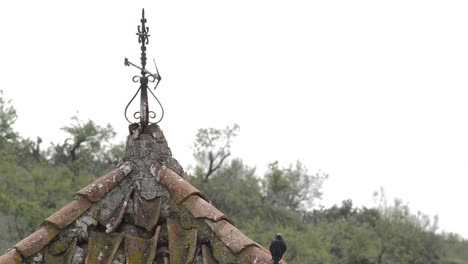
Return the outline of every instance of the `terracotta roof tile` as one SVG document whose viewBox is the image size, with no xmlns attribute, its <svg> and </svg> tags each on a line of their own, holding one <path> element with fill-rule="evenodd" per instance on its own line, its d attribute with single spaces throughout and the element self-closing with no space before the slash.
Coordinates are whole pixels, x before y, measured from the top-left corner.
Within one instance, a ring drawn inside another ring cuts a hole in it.
<svg viewBox="0 0 468 264">
<path fill-rule="evenodd" d="M 134 196 L 134 209 L 135 225 L 145 228 L 147 231 L 151 231 L 156 225 L 159 219 L 160 212 L 162 203 L 162 199 L 161 197 L 150 200 L 146 200 L 139 196 Z"/>
<path fill-rule="evenodd" d="M 126 258 L 128 263 L 152 264 L 156 254 L 157 243 L 159 235 L 161 228 L 158 226 L 153 237 L 150 239 L 146 239 L 138 237 L 132 236 L 125 236 L 125 250 Z"/>
<path fill-rule="evenodd" d="M 260 247 L 258 244 L 248 237 L 226 220 L 221 220 L 217 222 L 213 222 L 209 220 L 204 220 L 208 225 L 215 233 L 221 240 L 227 246 L 236 253 L 240 253 L 243 249 L 251 245 Z"/>
<path fill-rule="evenodd" d="M 110 264 L 120 245 L 123 239 L 123 235 L 118 233 L 108 234 L 92 231 L 90 235 L 88 249 L 88 254 L 86 255 L 85 264 Z"/>
<path fill-rule="evenodd" d="M 108 174 L 101 177 L 96 180 L 84 188 L 80 190 L 77 194 L 82 196 L 92 202 L 96 202 L 102 198 L 105 195 L 121 181 L 132 171 L 132 167 L 130 162 L 126 162 L 118 168 Z"/>
<path fill-rule="evenodd" d="M 170 263 L 193 263 L 195 256 L 196 249 L 197 243 L 197 229 L 184 229 L 176 218 L 169 218 L 167 223 L 169 243 Z"/>
<path fill-rule="evenodd" d="M 121 225 L 118 231 L 126 236 L 138 236 L 137 227 L 132 224 L 124 223 L 126 224 Z"/>
<path fill-rule="evenodd" d="M 77 238 L 74 238 L 71 244 L 65 252 L 65 253 L 57 255 L 57 256 L 50 254 L 49 250 L 44 250 L 45 263 L 50 264 L 71 264 L 73 259 L 73 256 L 75 252 L 77 245 Z"/>
<path fill-rule="evenodd" d="M 272 258 L 269 252 L 262 248 L 260 248 L 256 246 L 250 246 L 246 248 L 239 254 L 243 257 L 243 258 L 247 260 L 251 263 L 262 264 L 272 264 Z M 286 264 L 286 263 L 283 259 L 281 262 L 282 264 Z"/>
<path fill-rule="evenodd" d="M 132 186 L 127 184 L 122 184 L 126 181 L 123 182 L 111 190 L 102 198 L 98 201 L 93 204 L 89 211 L 98 222 L 111 232 L 112 226 L 111 221 L 119 220 L 118 216 L 122 208 L 125 204 L 125 200 L 127 195 L 132 192 Z"/>
<path fill-rule="evenodd" d="M 86 199 L 82 198 L 77 198 L 79 199 L 74 200 L 50 216 L 46 219 L 44 221 L 43 225 L 50 224 L 55 225 L 58 229 L 62 229 L 66 227 L 74 221 L 93 204 Z"/>
<path fill-rule="evenodd" d="M 29 236 L 17 243 L 15 247 L 23 258 L 27 258 L 38 252 L 50 242 L 60 231 L 60 230 L 55 227 L 51 225 L 45 225 L 39 229 Z"/>
<path fill-rule="evenodd" d="M 189 197 L 193 195 L 197 195 L 203 198 L 207 201 L 210 201 L 206 196 L 193 186 L 182 177 L 172 170 L 168 168 L 163 166 L 157 165 L 156 169 L 160 168 L 158 174 L 159 182 L 168 190 L 172 197 L 179 203 L 183 202 Z"/>
<path fill-rule="evenodd" d="M 167 188 L 171 196 L 178 202 L 183 204 L 191 213 L 196 218 L 206 219 L 204 221 L 214 232 L 221 241 L 234 252 L 251 263 L 266 263 L 271 264 L 271 257 L 270 253 L 235 227 L 228 217 L 227 217 L 209 202 L 209 200 L 194 187 L 175 172 L 168 168 L 163 166 L 159 166 L 159 178 L 162 185 Z M 203 257 L 203 261 L 208 261 L 209 258 L 207 254 L 206 260 Z M 209 250 L 207 247 L 205 250 Z"/>
<path fill-rule="evenodd" d="M 106 233 L 108 233 L 112 232 L 117 228 L 121 221 L 126 210 L 127 204 L 131 194 L 132 194 L 133 188 L 129 188 L 124 198 L 121 202 L 119 206 L 112 214 L 105 225 L 106 229 Z"/>
<path fill-rule="evenodd" d="M 183 204 L 192 214 L 195 218 L 205 218 L 216 222 L 222 219 L 224 219 L 232 223 L 226 216 L 211 204 L 197 195 L 193 195 L 186 199 L 183 203 Z"/>
<path fill-rule="evenodd" d="M 0 264 L 20 264 L 22 260 L 21 256 L 16 249 L 12 249 L 5 254 L 1 256 L 0 257 Z"/>
</svg>

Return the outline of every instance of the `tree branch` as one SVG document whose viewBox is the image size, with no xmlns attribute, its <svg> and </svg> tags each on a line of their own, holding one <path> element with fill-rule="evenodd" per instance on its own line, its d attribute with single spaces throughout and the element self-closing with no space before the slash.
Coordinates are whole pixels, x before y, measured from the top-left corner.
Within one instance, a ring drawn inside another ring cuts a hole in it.
<svg viewBox="0 0 468 264">
<path fill-rule="evenodd" d="M 213 167 L 214 159 L 213 154 L 210 150 L 209 155 L 209 167 L 206 174 L 205 174 L 204 178 L 204 182 L 207 182 L 210 175 L 215 171 L 213 171 Z"/>
</svg>

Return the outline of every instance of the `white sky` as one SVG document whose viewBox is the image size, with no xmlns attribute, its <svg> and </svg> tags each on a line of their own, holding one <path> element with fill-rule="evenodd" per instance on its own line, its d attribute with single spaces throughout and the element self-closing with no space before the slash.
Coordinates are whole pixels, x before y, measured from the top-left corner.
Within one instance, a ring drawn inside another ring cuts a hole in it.
<svg viewBox="0 0 468 264">
<path fill-rule="evenodd" d="M 324 188 L 324 205 L 330 205 L 351 198 L 356 205 L 372 206 L 372 193 L 383 185 L 388 196 L 402 198 L 413 210 L 440 216 L 440 228 L 468 237 L 468 213 L 465 209 L 468 169 L 468 1 L 206 1 L 195 1 L 121 1 L 76 1 L 72 4 L 61 1 L 1 1 L 0 6 L 0 87 L 18 110 L 17 129 L 27 137 L 42 136 L 47 142 L 63 140 L 61 129 L 77 111 L 82 119 L 90 118 L 101 124 L 110 122 L 119 133 L 118 138 L 124 140 L 128 130 L 122 111 L 138 86 L 130 78 L 139 71 L 123 65 L 124 57 L 139 63 L 139 46 L 135 33 L 141 14 L 141 7 L 145 7 L 151 34 L 148 50 L 148 68 L 152 70 L 152 58 L 156 58 L 163 79 L 157 91 L 167 113 L 161 124 L 175 156 L 185 166 L 192 161 L 190 146 L 199 127 L 223 127 L 238 122 L 242 132 L 234 144 L 234 154 L 264 172 L 267 162 L 278 160 L 284 165 L 299 159 L 313 172 L 320 170 L 331 175 Z"/>
</svg>

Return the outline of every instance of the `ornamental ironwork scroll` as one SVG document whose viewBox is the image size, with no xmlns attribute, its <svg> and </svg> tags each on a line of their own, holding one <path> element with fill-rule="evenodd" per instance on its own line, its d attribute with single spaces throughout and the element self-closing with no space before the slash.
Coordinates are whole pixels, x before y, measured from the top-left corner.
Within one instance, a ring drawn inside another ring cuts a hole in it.
<svg viewBox="0 0 468 264">
<path fill-rule="evenodd" d="M 138 41 L 141 45 L 141 66 L 136 65 L 125 58 L 124 65 L 127 66 L 132 66 L 140 70 L 140 75 L 135 75 L 132 79 L 135 83 L 139 82 L 141 85 L 127 105 L 124 113 L 126 120 L 130 123 L 136 123 L 131 121 L 128 116 L 128 109 L 138 94 L 140 94 L 140 107 L 139 111 L 134 112 L 132 117 L 135 121 L 139 120 L 140 125 L 144 128 L 150 124 L 155 124 L 160 122 L 164 116 L 164 110 L 159 100 L 148 86 L 149 83 L 155 83 L 154 91 L 157 87 L 161 79 L 155 60 L 153 59 L 155 70 L 155 74 L 146 69 L 147 56 L 146 55 L 146 46 L 149 42 L 149 27 L 146 26 L 146 21 L 144 9 L 142 11 L 141 25 L 138 26 L 138 31 L 136 34 L 138 37 Z M 148 91 L 156 101 L 161 109 L 161 113 L 158 115 L 154 111 L 149 109 L 148 96 Z"/>
</svg>

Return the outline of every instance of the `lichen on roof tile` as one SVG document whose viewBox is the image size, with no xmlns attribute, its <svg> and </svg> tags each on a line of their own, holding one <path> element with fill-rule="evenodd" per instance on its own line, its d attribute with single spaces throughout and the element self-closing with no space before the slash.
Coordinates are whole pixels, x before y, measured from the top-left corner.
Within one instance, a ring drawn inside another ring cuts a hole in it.
<svg viewBox="0 0 468 264">
<path fill-rule="evenodd" d="M 216 222 L 222 219 L 224 219 L 230 222 L 231 222 L 225 215 L 211 204 L 199 196 L 197 195 L 193 195 L 188 198 L 182 203 L 192 214 L 195 218 L 204 218 L 209 219 Z"/>
<path fill-rule="evenodd" d="M 88 249 L 88 253 L 86 257 L 85 264 L 110 264 L 120 245 L 123 239 L 123 235 L 118 233 L 109 234 L 92 231 L 90 235 Z"/>
<path fill-rule="evenodd" d="M 155 227 L 158 222 L 160 214 L 162 202 L 162 196 L 151 200 L 147 200 L 136 194 L 133 201 L 134 207 L 134 211 L 135 225 L 145 228 L 147 231 L 151 231 Z"/>
<path fill-rule="evenodd" d="M 249 246 L 243 250 L 240 254 L 243 258 L 247 260 L 251 263 L 262 264 L 271 264 L 272 262 L 272 258 L 271 256 L 265 249 L 257 247 L 252 245 L 253 246 Z M 282 260 L 281 264 L 285 264 L 287 263 L 283 260 Z"/>
<path fill-rule="evenodd" d="M 89 215 L 89 212 L 88 212 L 84 214 L 73 223 L 69 228 L 70 228 L 70 232 L 73 232 L 76 237 L 81 241 L 87 241 L 89 236 L 90 228 L 97 226 L 97 222 L 93 217 Z"/>
<path fill-rule="evenodd" d="M 220 240 L 221 239 L 214 234 L 212 235 L 214 236 L 210 239 L 209 243 L 211 247 L 211 251 L 213 256 L 215 260 L 221 264 L 230 263 L 242 264 L 246 264 L 250 262 L 248 262 L 238 254 L 232 251 L 224 242 Z"/>
<path fill-rule="evenodd" d="M 195 256 L 196 249 L 197 245 L 197 229 L 184 229 L 181 225 L 176 218 L 169 218 L 167 221 L 168 236 L 169 242 L 169 247 L 170 259 L 171 263 L 193 263 Z"/>
<path fill-rule="evenodd" d="M 80 190 L 77 194 L 82 196 L 92 202 L 97 202 L 111 190 L 130 173 L 131 169 L 131 162 L 126 162 L 117 169 L 114 170 L 108 174 L 101 177 L 96 180 L 84 188 Z"/>
<path fill-rule="evenodd" d="M 260 247 L 257 243 L 245 235 L 239 230 L 226 220 L 221 220 L 217 222 L 213 222 L 209 220 L 205 220 L 205 221 L 220 239 L 224 243 L 232 250 L 236 253 L 240 253 L 243 249 L 251 245 L 254 245 Z"/>
<path fill-rule="evenodd" d="M 58 229 L 62 229 L 66 227 L 74 221 L 93 204 L 86 199 L 80 197 L 74 200 L 50 216 L 44 221 L 43 225 L 49 223 L 55 225 Z"/>
<path fill-rule="evenodd" d="M 23 258 L 27 258 L 38 252 L 52 240 L 60 231 L 60 230 L 55 227 L 51 225 L 45 225 L 38 229 L 34 233 L 17 243 L 15 247 Z"/>
<path fill-rule="evenodd" d="M 117 228 L 121 221 L 123 217 L 126 210 L 127 205 L 133 190 L 133 188 L 129 188 L 125 196 L 118 207 L 117 207 L 106 221 L 104 225 L 106 228 L 105 232 L 108 233 L 112 232 Z"/>
<path fill-rule="evenodd" d="M 88 212 L 103 226 L 110 230 L 117 224 L 125 212 L 129 198 L 129 197 L 132 192 L 133 188 L 129 179 L 124 179 L 120 184 L 109 191 L 106 195 L 96 202 L 91 206 Z"/>
<path fill-rule="evenodd" d="M 74 238 L 71 243 L 68 247 L 66 251 L 56 255 L 52 254 L 51 254 L 49 250 L 45 250 L 44 253 L 45 263 L 50 264 L 71 264 L 73 259 L 74 254 L 77 247 L 77 238 Z"/>
<path fill-rule="evenodd" d="M 173 198 L 179 203 L 183 202 L 188 198 L 193 195 L 198 195 L 209 201 L 209 199 L 202 193 L 188 182 L 185 179 L 169 168 L 165 167 L 161 167 L 160 171 L 158 172 L 160 180 L 159 182 L 170 192 L 172 198 Z"/>
<path fill-rule="evenodd" d="M 125 236 L 124 243 L 124 248 L 127 262 L 130 263 L 153 264 L 156 255 L 156 251 L 159 234 L 161 229 L 159 225 L 156 229 L 155 233 L 152 238 L 148 239 L 143 238 L 130 235 Z"/>
<path fill-rule="evenodd" d="M 119 169 L 125 174 L 123 175 L 128 175 L 133 169 L 133 167 L 131 163 L 132 162 L 126 162 L 122 163 L 119 167 Z"/>
</svg>

